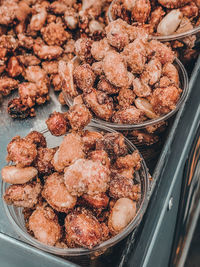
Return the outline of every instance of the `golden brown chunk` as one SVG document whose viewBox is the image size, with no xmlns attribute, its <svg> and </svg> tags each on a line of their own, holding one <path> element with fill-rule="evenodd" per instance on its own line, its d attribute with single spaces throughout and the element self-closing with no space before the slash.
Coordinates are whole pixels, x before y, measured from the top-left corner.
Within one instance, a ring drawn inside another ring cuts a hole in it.
<svg viewBox="0 0 200 267">
<path fill-rule="evenodd" d="M 69 127 L 68 123 L 64 114 L 59 112 L 53 112 L 53 113 L 49 115 L 49 117 L 46 121 L 47 126 L 52 135 L 59 136 L 63 135 L 68 131 Z"/>
<path fill-rule="evenodd" d="M 107 52 L 112 49 L 108 43 L 107 39 L 105 38 L 99 41 L 94 42 L 91 47 L 91 53 L 95 60 L 100 61 L 104 58 Z"/>
<path fill-rule="evenodd" d="M 35 144 L 31 143 L 25 139 L 21 139 L 19 136 L 15 136 L 9 144 L 8 143 L 7 150 L 8 152 L 7 161 L 12 161 L 20 167 L 30 166 L 35 159 L 37 155 L 37 151 L 36 146 Z"/>
<path fill-rule="evenodd" d="M 109 198 L 105 193 L 101 193 L 101 194 L 92 196 L 87 194 L 82 195 L 82 199 L 87 203 L 87 205 L 95 209 L 104 209 L 108 206 Z"/>
<path fill-rule="evenodd" d="M 145 23 L 147 20 L 149 16 L 151 9 L 151 5 L 149 0 L 139 0 L 135 1 L 135 4 L 132 10 L 132 15 L 135 21 L 139 22 L 140 23 Z"/>
<path fill-rule="evenodd" d="M 144 70 L 141 76 L 141 79 L 143 83 L 148 84 L 152 86 L 153 85 L 160 80 L 161 75 L 162 71 L 162 65 L 158 59 L 156 58 L 152 58 L 146 65 Z"/>
<path fill-rule="evenodd" d="M 155 112 L 160 115 L 166 114 L 171 111 L 175 109 L 177 103 L 180 97 L 181 91 L 180 89 L 174 86 L 168 86 L 170 87 L 162 88 L 156 88 L 153 93 L 151 99 L 151 103 Z"/>
<path fill-rule="evenodd" d="M 135 97 L 135 92 L 134 94 L 133 90 L 125 88 L 122 88 L 119 92 L 119 94 L 117 98 L 118 100 L 119 105 L 124 108 L 128 107 L 132 104 L 133 104 Z"/>
<path fill-rule="evenodd" d="M 35 83 L 28 82 L 24 82 L 24 83 L 19 84 L 19 91 L 18 89 L 19 95 L 23 105 L 30 107 L 32 107 L 34 106 L 36 102 L 38 97 L 40 97 L 39 94 L 39 90 Z"/>
<path fill-rule="evenodd" d="M 133 92 L 139 97 L 146 97 L 150 95 L 152 91 L 150 86 L 142 81 L 141 79 L 137 78 L 136 77 L 133 81 Z"/>
<path fill-rule="evenodd" d="M 90 112 L 86 107 L 85 105 L 81 104 L 75 104 L 77 105 L 73 105 L 67 113 L 67 117 L 70 125 L 73 130 L 81 130 L 90 123 L 92 116 Z"/>
<path fill-rule="evenodd" d="M 58 72 L 58 61 L 46 61 L 42 62 L 42 67 L 46 72 L 46 73 L 50 75 L 53 74 L 57 74 Z"/>
<path fill-rule="evenodd" d="M 83 135 L 82 136 L 82 140 L 84 147 L 84 151 L 88 152 L 90 150 L 94 149 L 96 145 L 97 140 L 101 139 L 104 136 L 100 133 L 92 131 L 86 131 L 88 130 L 84 131 Z"/>
<path fill-rule="evenodd" d="M 105 120 L 109 120 L 111 118 L 113 111 L 113 102 L 112 98 L 107 95 L 106 93 L 92 89 L 93 90 L 89 93 L 83 95 L 83 98 L 85 105 L 93 111 L 97 117 Z"/>
<path fill-rule="evenodd" d="M 21 99 L 19 98 L 15 98 L 10 101 L 9 101 L 7 110 L 10 116 L 13 118 L 23 119 L 30 116 L 30 117 L 34 117 L 36 114 L 34 109 L 27 106 L 23 105 Z"/>
<path fill-rule="evenodd" d="M 18 88 L 18 86 L 19 82 L 17 80 L 4 76 L 5 77 L 1 77 L 0 80 L 0 93 L 3 95 L 7 95 L 11 93 L 11 91 L 17 88 Z"/>
<path fill-rule="evenodd" d="M 142 159 L 138 151 L 137 150 L 135 151 L 131 154 L 124 156 L 126 157 L 121 157 L 117 158 L 116 163 L 116 167 L 120 169 L 122 168 L 126 169 L 133 168 L 136 170 L 139 170 L 141 166 L 141 163 Z"/>
<path fill-rule="evenodd" d="M 8 73 L 11 77 L 15 77 L 20 75 L 21 74 L 23 69 L 22 68 L 19 63 L 17 57 L 13 56 L 11 57 L 10 58 L 8 62 L 7 69 Z"/>
<path fill-rule="evenodd" d="M 66 187 L 64 183 L 63 176 L 58 173 L 54 173 L 48 177 L 45 181 L 45 184 L 42 193 L 43 198 L 47 201 L 49 205 L 57 211 L 66 213 L 75 206 L 76 202 L 76 197 L 73 196 L 68 192 Z"/>
<path fill-rule="evenodd" d="M 41 59 L 46 59 L 50 60 L 58 58 L 63 53 L 63 49 L 59 46 L 53 46 L 34 44 L 33 49 L 35 54 Z"/>
<path fill-rule="evenodd" d="M 34 10 L 36 14 L 33 15 L 30 22 L 30 30 L 33 31 L 37 31 L 41 30 L 41 29 L 43 26 L 46 20 L 47 16 L 47 12 L 45 6 L 44 6 L 41 4 L 36 4 L 33 9 L 34 9 Z"/>
<path fill-rule="evenodd" d="M 19 207 L 30 208 L 34 207 L 35 204 L 37 204 L 39 195 L 41 191 L 41 187 L 40 183 L 32 182 L 34 183 L 30 183 L 19 185 L 12 185 L 6 190 L 4 195 L 3 197 L 5 202 L 9 205 L 14 205 Z"/>
<path fill-rule="evenodd" d="M 56 215 L 53 210 L 49 207 L 42 206 L 38 206 L 37 208 L 32 214 L 29 219 L 28 226 L 29 230 L 32 231 L 36 239 L 45 244 L 52 246 L 61 238 L 61 228 L 59 224 L 58 223 L 58 219 Z"/>
<path fill-rule="evenodd" d="M 107 166 L 109 169 L 110 167 L 110 158 L 109 158 L 107 153 L 105 152 L 107 151 L 101 150 L 93 150 L 95 151 L 91 151 L 88 156 L 88 158 L 94 161 L 98 161 L 102 163 L 100 164 Z"/>
<path fill-rule="evenodd" d="M 38 65 L 40 64 L 40 60 L 35 56 L 30 54 L 23 54 L 25 55 L 20 55 L 17 57 L 20 63 L 26 67 L 31 66 Z"/>
<path fill-rule="evenodd" d="M 110 179 L 110 173 L 109 169 L 105 166 L 104 166 L 99 162 L 90 160 L 82 159 L 78 159 L 72 164 L 67 168 L 65 169 L 64 180 L 66 186 L 68 191 L 73 195 L 76 196 L 80 196 L 86 193 L 90 195 L 95 195 L 104 192 L 108 189 L 108 183 Z"/>
<path fill-rule="evenodd" d="M 56 152 L 56 148 L 49 148 L 39 147 L 38 150 L 37 156 L 35 162 L 34 160 L 34 165 L 37 169 L 39 173 L 43 175 L 47 175 L 53 172 L 54 170 L 54 168 L 51 161 L 53 160 L 54 155 Z"/>
<path fill-rule="evenodd" d="M 102 78 L 101 76 L 101 78 L 97 85 L 97 89 L 106 93 L 109 95 L 110 94 L 114 94 L 118 93 L 119 89 L 120 88 L 118 88 L 113 85 L 103 76 Z"/>
<path fill-rule="evenodd" d="M 128 73 L 122 57 L 119 53 L 115 52 L 108 52 L 104 58 L 103 63 L 103 70 L 106 76 L 106 77 L 109 81 L 110 82 L 117 87 L 126 87 L 128 83 Z"/>
<path fill-rule="evenodd" d="M 172 8 L 170 9 L 175 8 L 179 8 L 185 5 L 191 1 L 189 0 L 158 0 L 158 2 L 162 5 L 167 8 Z"/>
<path fill-rule="evenodd" d="M 56 23 L 52 22 L 45 27 L 41 29 L 41 33 L 44 40 L 49 46 L 60 46 L 64 44 L 67 40 L 68 39 L 70 38 L 70 34 L 66 31 L 65 30 L 62 24 L 58 23 Z"/>
<path fill-rule="evenodd" d="M 53 160 L 53 165 L 56 170 L 57 171 L 61 172 L 65 169 L 64 168 L 68 166 L 77 160 L 77 159 L 84 158 L 83 145 L 81 138 L 78 134 L 74 133 L 69 133 L 68 135 L 63 138 L 63 142 L 61 144 L 59 148 L 55 154 Z M 69 148 L 70 146 L 70 150 Z"/>
<path fill-rule="evenodd" d="M 43 134 L 37 131 L 32 131 L 24 138 L 28 141 L 35 144 L 38 147 L 36 148 L 43 147 L 45 148 L 47 145 L 46 140 Z"/>
<path fill-rule="evenodd" d="M 144 116 L 144 112 L 140 110 L 133 106 L 129 106 L 131 107 L 125 108 L 115 112 L 112 118 L 112 121 L 116 123 L 123 124 L 135 124 L 140 123 L 145 120 Z"/>
<path fill-rule="evenodd" d="M 122 50 L 129 42 L 129 38 L 126 27 L 128 25 L 123 20 L 119 19 L 109 23 L 107 27 L 105 28 L 107 37 L 107 40 L 110 45 L 117 48 L 118 50 Z"/>
<path fill-rule="evenodd" d="M 111 159 L 116 158 L 120 156 L 123 156 L 127 154 L 127 149 L 123 135 L 118 133 L 106 133 L 101 139 L 97 140 L 96 147 L 97 150 L 105 150 Z"/>
<path fill-rule="evenodd" d="M 110 182 L 109 193 L 110 197 L 117 199 L 122 198 L 127 198 L 137 201 L 140 199 L 140 195 L 141 191 L 140 184 L 134 185 L 133 180 L 129 178 L 124 177 L 120 175 L 116 175 Z"/>
<path fill-rule="evenodd" d="M 90 65 L 88 64 L 84 64 L 77 66 L 74 70 L 73 76 L 74 74 L 74 80 L 77 86 L 84 92 L 88 92 L 93 87 L 96 77 L 96 76 L 93 71 Z"/>
<path fill-rule="evenodd" d="M 143 70 L 147 59 L 146 54 L 147 54 L 146 49 L 146 43 L 141 39 L 136 39 L 135 41 L 127 45 L 124 49 L 123 54 L 124 58 L 127 63 L 127 64 L 131 69 L 133 73 L 137 73 L 140 74 Z"/>
<path fill-rule="evenodd" d="M 50 77 L 51 83 L 53 86 L 54 91 L 61 91 L 62 89 L 62 81 L 59 74 L 52 74 Z M 64 105 L 66 104 L 64 100 Z M 63 96 L 63 93 L 62 94 Z"/>
<path fill-rule="evenodd" d="M 162 72 L 163 75 L 169 78 L 171 82 L 172 82 L 178 87 L 180 82 L 179 81 L 179 75 L 178 71 L 174 65 L 170 63 L 166 63 L 163 67 Z"/>
<path fill-rule="evenodd" d="M 97 245 L 103 240 L 105 239 L 104 233 L 105 231 L 101 224 L 98 221 L 92 214 L 91 212 L 85 209 L 79 209 L 81 210 L 76 210 L 67 215 L 65 221 L 66 239 L 69 246 L 72 247 L 80 246 L 85 247 L 90 249 Z"/>
<path fill-rule="evenodd" d="M 91 61 L 92 57 L 91 52 L 91 48 L 93 41 L 91 39 L 87 38 L 82 38 L 78 39 L 75 43 L 75 52 L 78 57 L 83 61 L 85 61 L 89 63 Z"/>
</svg>

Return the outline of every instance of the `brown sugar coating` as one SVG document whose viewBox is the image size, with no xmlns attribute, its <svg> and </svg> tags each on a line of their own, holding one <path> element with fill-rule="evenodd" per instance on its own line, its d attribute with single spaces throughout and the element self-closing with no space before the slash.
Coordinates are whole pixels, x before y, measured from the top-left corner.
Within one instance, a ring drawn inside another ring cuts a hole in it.
<svg viewBox="0 0 200 267">
<path fill-rule="evenodd" d="M 80 159 L 75 161 L 76 162 L 71 165 L 65 169 L 64 180 L 66 186 L 69 192 L 74 196 L 80 196 L 85 193 L 89 194 L 90 195 L 94 195 L 99 193 L 106 192 L 110 178 L 109 173 L 109 169 L 105 166 L 103 166 L 100 162 L 89 160 L 84 159 Z"/>
<path fill-rule="evenodd" d="M 57 112 L 53 112 L 55 113 L 50 114 L 49 118 L 46 121 L 47 126 L 49 130 L 52 134 L 56 136 L 60 136 L 66 133 L 68 129 L 68 123 L 63 113 Z"/>
<path fill-rule="evenodd" d="M 66 213 L 75 206 L 76 202 L 76 197 L 72 196 L 68 191 L 64 183 L 64 181 L 63 176 L 58 173 L 54 173 L 45 179 L 45 184 L 42 193 L 43 198 L 47 201 L 49 205 L 57 211 L 62 212 L 66 212 Z"/>
<path fill-rule="evenodd" d="M 14 138 L 13 138 L 11 142 L 8 144 L 7 149 L 8 154 L 7 157 L 7 161 L 11 161 L 13 162 L 20 167 L 30 166 L 35 159 L 37 155 L 37 151 L 36 146 L 34 143 L 30 143 L 28 140 L 24 139 L 22 139 L 18 136 Z"/>
<path fill-rule="evenodd" d="M 19 185 L 11 185 L 6 191 L 4 195 L 4 199 L 8 205 L 14 205 L 20 207 L 28 208 L 32 208 L 37 204 L 39 195 L 41 191 L 41 187 L 40 183 L 32 182 L 34 183 L 30 183 Z"/>
<path fill-rule="evenodd" d="M 69 134 L 63 138 L 63 142 L 61 144 L 59 148 L 55 154 L 52 162 L 54 167 L 57 171 L 63 171 L 65 167 L 67 167 L 78 159 L 84 158 L 83 145 L 82 141 L 79 135 L 75 133 L 71 133 Z M 70 149 L 67 148 L 70 147 Z"/>
<path fill-rule="evenodd" d="M 28 141 L 35 144 L 37 147 L 37 148 L 41 147 L 45 148 L 47 145 L 46 140 L 43 134 L 37 131 L 33 131 L 31 132 L 24 138 Z"/>
<path fill-rule="evenodd" d="M 37 168 L 39 173 L 43 175 L 47 175 L 51 173 L 54 169 L 53 165 L 51 161 L 52 161 L 55 153 L 56 153 L 56 149 L 54 148 L 39 147 L 38 150 L 37 156 L 34 162 L 34 166 Z"/>
<path fill-rule="evenodd" d="M 102 226 L 94 216 L 92 213 L 85 209 L 80 209 L 82 210 L 76 210 L 73 212 L 67 215 L 65 220 L 66 236 L 67 242 L 70 247 L 83 246 L 81 247 L 91 248 L 97 245 L 104 239 L 105 239 L 103 232 L 103 228 Z"/>
<path fill-rule="evenodd" d="M 42 206 L 38 206 L 34 212 L 31 215 L 29 219 L 28 226 L 29 230 L 33 232 L 34 236 L 41 242 L 47 245 L 53 246 L 61 237 L 61 227 L 58 223 L 58 219 L 56 215 L 53 210 L 49 207 Z"/>
</svg>

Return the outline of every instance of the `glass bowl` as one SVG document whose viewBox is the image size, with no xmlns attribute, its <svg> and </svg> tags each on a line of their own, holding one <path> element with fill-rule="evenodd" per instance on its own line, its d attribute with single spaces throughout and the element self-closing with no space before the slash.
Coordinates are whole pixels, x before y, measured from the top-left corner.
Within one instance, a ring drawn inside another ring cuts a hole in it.
<svg viewBox="0 0 200 267">
<path fill-rule="evenodd" d="M 200 25 L 196 27 L 195 27 L 192 29 L 182 33 L 177 33 L 169 35 L 163 36 L 159 35 L 161 36 L 151 35 L 150 38 L 153 39 L 163 42 L 166 42 L 175 40 L 179 40 L 183 39 L 192 35 L 194 35 L 200 32 Z M 114 21 L 112 14 L 112 9 L 113 5 L 119 0 L 113 0 L 110 5 L 108 11 L 107 15 L 108 19 L 109 23 L 110 22 Z"/>
<path fill-rule="evenodd" d="M 127 226 L 123 231 L 92 249 L 78 248 L 60 248 L 46 245 L 40 242 L 30 235 L 27 231 L 25 225 L 24 216 L 22 212 L 23 208 L 16 207 L 12 205 L 8 205 L 3 200 L 3 206 L 7 216 L 13 227 L 23 240 L 32 245 L 40 249 L 50 253 L 62 256 L 82 256 L 87 255 L 91 256 L 100 255 L 119 242 L 123 239 L 138 226 L 143 216 L 147 206 L 149 197 L 149 177 L 147 168 L 143 158 L 141 164 L 141 168 L 139 171 L 135 172 L 137 180 L 141 182 L 141 199 L 138 204 L 136 216 L 134 218 Z M 46 129 L 43 133 L 47 140 L 48 147 L 54 147 L 60 144 L 62 140 L 62 137 L 58 137 L 52 136 Z M 90 125 L 86 130 L 110 133 L 117 132 L 104 126 Z M 129 140 L 125 138 L 125 142 L 127 145 L 130 154 L 137 149 Z M 1 188 L 1 196 L 10 185 L 2 181 Z"/>
<path fill-rule="evenodd" d="M 179 109 L 184 102 L 185 99 L 188 94 L 188 76 L 184 66 L 178 58 L 175 58 L 174 62 L 173 62 L 177 69 L 179 74 L 180 82 L 180 88 L 182 89 L 182 93 L 180 98 L 176 105 L 176 108 L 168 113 L 155 119 L 151 119 L 137 124 L 120 124 L 112 122 L 110 122 L 97 118 L 92 118 L 92 123 L 94 123 L 102 126 L 102 125 L 116 130 L 118 131 L 133 130 L 137 130 L 146 128 L 147 126 L 151 126 L 159 124 L 166 121 L 174 115 Z M 73 105 L 73 98 L 71 98 L 63 89 L 63 95 L 66 103 L 69 107 Z M 76 56 L 73 60 L 77 65 L 78 59 Z"/>
</svg>

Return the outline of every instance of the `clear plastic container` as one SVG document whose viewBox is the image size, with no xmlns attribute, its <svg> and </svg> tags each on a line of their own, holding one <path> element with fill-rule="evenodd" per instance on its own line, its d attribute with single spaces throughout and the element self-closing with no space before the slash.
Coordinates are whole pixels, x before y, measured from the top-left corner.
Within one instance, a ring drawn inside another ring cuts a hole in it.
<svg viewBox="0 0 200 267">
<path fill-rule="evenodd" d="M 147 168 L 143 159 L 141 165 L 141 169 L 135 173 L 136 175 L 136 179 L 141 182 L 141 199 L 138 205 L 137 209 L 137 213 L 133 220 L 129 224 L 122 232 L 97 246 L 92 249 L 78 248 L 60 248 L 46 245 L 38 241 L 29 234 L 26 229 L 25 224 L 24 217 L 22 212 L 23 208 L 16 207 L 12 205 L 7 205 L 3 200 L 3 205 L 8 218 L 16 232 L 18 233 L 23 240 L 36 247 L 47 252 L 58 255 L 63 256 L 73 256 L 72 258 L 76 256 L 82 256 L 87 255 L 90 257 L 95 257 L 102 254 L 110 248 L 111 250 L 114 245 L 118 243 L 123 239 L 138 226 L 143 216 L 146 209 L 148 203 L 149 193 L 149 176 Z M 48 147 L 55 147 L 61 143 L 62 137 L 57 137 L 53 136 L 47 131 L 43 132 L 47 140 Z M 91 125 L 85 129 L 90 131 L 107 132 L 111 133 L 115 131 L 106 127 L 102 126 Z M 132 153 L 136 148 L 129 140 L 125 138 L 125 141 L 127 145 L 129 152 Z M 9 184 L 2 181 L 1 192 L 2 197 L 4 193 Z"/>
<path fill-rule="evenodd" d="M 150 36 L 151 39 L 154 39 L 162 42 L 166 42 L 176 40 L 180 40 L 193 35 L 198 35 L 196 34 L 200 33 L 200 25 L 196 27 L 195 27 L 192 29 L 185 32 L 172 34 L 171 35 L 161 36 L 162 35 L 158 36 L 154 35 Z M 109 7 L 107 15 L 109 22 L 111 22 L 115 20 L 112 15 L 112 10 L 113 4 L 114 4 L 119 1 L 117 0 L 113 0 Z"/>
<path fill-rule="evenodd" d="M 184 66 L 178 58 L 175 58 L 174 63 L 178 71 L 180 80 L 180 88 L 182 89 L 182 93 L 180 98 L 177 104 L 176 103 L 176 108 L 170 112 L 158 118 L 154 119 L 150 119 L 141 123 L 135 124 L 121 124 L 110 122 L 96 118 L 92 118 L 92 123 L 109 127 L 118 131 L 133 130 L 137 130 L 146 128 L 148 126 L 156 125 L 161 123 L 167 120 L 173 116 L 176 113 L 183 103 L 188 93 L 188 76 Z M 73 99 L 64 91 L 63 90 L 63 95 L 66 103 L 69 107 L 73 105 Z M 77 62 L 78 60 L 76 56 L 73 60 Z"/>
</svg>

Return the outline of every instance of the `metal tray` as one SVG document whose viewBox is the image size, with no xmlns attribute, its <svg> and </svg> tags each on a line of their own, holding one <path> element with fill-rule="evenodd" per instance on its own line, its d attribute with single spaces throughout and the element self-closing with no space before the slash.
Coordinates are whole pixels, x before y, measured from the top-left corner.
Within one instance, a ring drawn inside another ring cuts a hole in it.
<svg viewBox="0 0 200 267">
<path fill-rule="evenodd" d="M 11 266 L 48 266 L 78 266 L 74 263 L 70 262 L 63 258 L 52 255 L 41 251 L 23 242 L 16 234 L 14 230 L 8 221 L 2 207 L 2 201 L 0 198 L 0 246 L 1 244 L 0 257 L 2 266 L 10 267 Z M 88 263 L 88 259 L 75 262 L 81 266 L 123 266 L 127 265 L 132 266 L 133 259 L 137 259 L 137 263 L 136 266 L 140 266 L 149 251 L 143 242 L 149 242 L 148 245 L 150 245 L 152 235 L 145 239 L 145 237 L 148 233 L 152 233 L 154 225 L 154 221 L 148 221 L 150 211 L 149 207 L 146 213 L 139 228 L 130 235 L 123 241 L 116 246 L 111 254 L 106 254 L 96 259 L 92 259 Z M 13 136 L 19 135 L 24 136 L 31 130 L 43 130 L 45 127 L 45 121 L 50 113 L 55 110 L 59 111 L 62 109 L 53 91 L 51 94 L 51 101 L 47 104 L 37 108 L 37 118 L 26 119 L 25 121 L 13 120 L 7 115 L 6 108 L 9 96 L 4 102 L 0 110 L 0 170 L 6 163 L 5 158 L 7 145 Z M 193 90 L 200 66 L 200 57 L 197 62 L 191 77 L 190 82 L 189 94 L 186 102 L 179 111 L 171 124 L 169 131 L 167 135 L 165 144 L 163 148 L 155 168 L 154 167 L 155 164 L 149 165 L 150 170 L 154 179 L 151 188 L 151 193 L 149 196 L 151 206 L 159 191 L 159 187 L 162 180 L 162 175 L 166 170 L 176 132 L 177 127 L 181 123 L 181 119 L 186 109 Z M 168 196 L 166 189 L 165 192 L 165 198 L 160 203 L 160 208 L 161 210 Z M 72 258 L 66 258 L 71 261 L 75 261 Z M 141 252 L 139 254 L 140 248 L 142 248 Z"/>
</svg>

